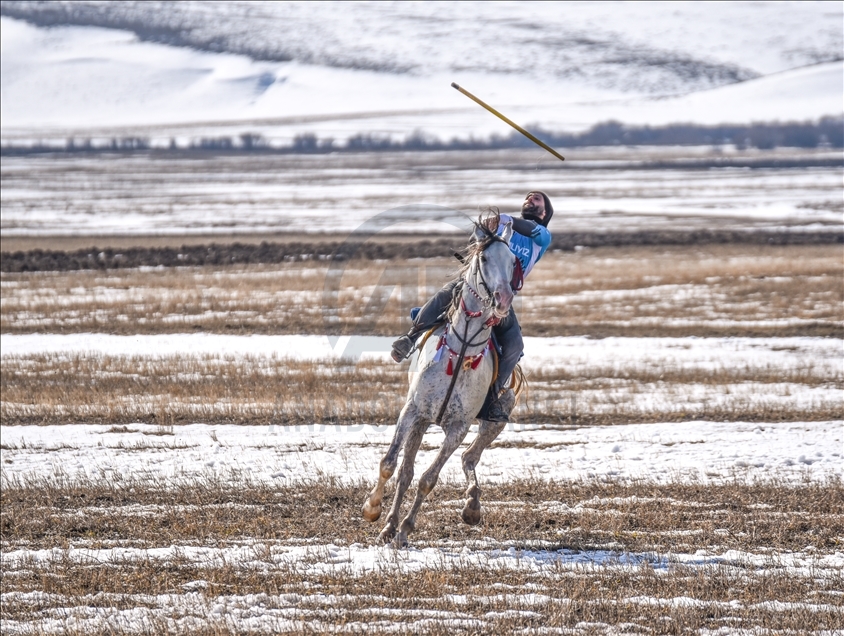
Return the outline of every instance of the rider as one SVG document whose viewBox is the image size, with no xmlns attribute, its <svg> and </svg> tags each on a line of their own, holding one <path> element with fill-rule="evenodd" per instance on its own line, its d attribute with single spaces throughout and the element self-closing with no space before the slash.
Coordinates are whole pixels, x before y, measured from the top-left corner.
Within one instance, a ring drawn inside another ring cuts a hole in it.
<svg viewBox="0 0 844 636">
<path fill-rule="evenodd" d="M 550 245 L 552 236 L 546 228 L 553 214 L 553 208 L 547 195 L 541 191 L 535 190 L 528 193 L 522 205 L 521 219 L 502 214 L 497 232 L 500 236 L 507 222 L 512 222 L 513 234 L 509 248 L 520 261 L 525 279 Z M 494 329 L 496 338 L 502 350 L 496 378 L 479 415 L 482 419 L 501 422 L 509 421 L 510 410 L 505 407 L 499 399 L 503 386 L 509 379 L 523 351 L 522 332 L 513 308 Z M 424 305 L 418 313 L 408 334 L 400 337 L 393 343 L 391 355 L 396 362 L 400 362 L 410 355 L 417 337 L 441 321 L 443 315 L 451 305 L 455 288 L 460 281 L 453 281 L 447 284 Z"/>
</svg>

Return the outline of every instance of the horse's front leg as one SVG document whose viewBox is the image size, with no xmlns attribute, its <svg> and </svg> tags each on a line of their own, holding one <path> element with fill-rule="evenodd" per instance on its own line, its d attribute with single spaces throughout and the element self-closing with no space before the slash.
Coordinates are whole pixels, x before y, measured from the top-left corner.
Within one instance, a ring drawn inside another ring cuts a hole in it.
<svg viewBox="0 0 844 636">
<path fill-rule="evenodd" d="M 376 522 L 380 517 L 385 486 L 394 473 L 398 460 L 398 456 L 408 432 L 418 419 L 418 408 L 411 402 L 407 402 L 399 417 L 395 433 L 389 448 L 380 463 L 378 480 L 376 486 L 369 494 L 362 507 L 362 516 L 369 522 Z"/>
<path fill-rule="evenodd" d="M 406 437 L 404 448 L 404 453 L 398 479 L 396 490 L 390 512 L 387 519 L 387 523 L 379 536 L 379 540 L 385 544 L 390 543 L 396 536 L 400 511 L 404 496 L 413 478 L 415 458 L 427 428 L 427 423 L 421 422 L 417 419 L 413 424 Z"/>
<path fill-rule="evenodd" d="M 483 452 L 497 437 L 506 426 L 506 422 L 494 422 L 481 420 L 478 435 L 462 456 L 462 466 L 469 485 L 465 494 L 468 498 L 462 511 L 461 515 L 464 522 L 469 525 L 478 525 L 481 520 L 481 507 L 480 500 L 481 490 L 477 481 L 476 468 Z"/>
<path fill-rule="evenodd" d="M 433 463 L 420 478 L 416 497 L 410 511 L 402 522 L 400 532 L 395 538 L 395 542 L 398 547 L 403 547 L 407 545 L 407 535 L 411 533 L 415 527 L 416 518 L 423 502 L 436 485 L 440 471 L 448 459 L 464 440 L 470 426 L 468 421 L 458 422 L 447 427 L 447 432 L 444 442 Z"/>
</svg>

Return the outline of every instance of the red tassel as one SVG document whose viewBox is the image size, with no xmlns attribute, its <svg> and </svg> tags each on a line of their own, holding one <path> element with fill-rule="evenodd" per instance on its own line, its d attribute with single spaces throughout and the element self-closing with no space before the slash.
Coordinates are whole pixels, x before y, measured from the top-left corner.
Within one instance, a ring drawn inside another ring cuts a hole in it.
<svg viewBox="0 0 844 636">
<path fill-rule="evenodd" d="M 447 368 L 446 372 L 448 376 L 454 375 L 453 374 L 453 369 L 452 358 L 453 357 L 449 356 Z"/>
</svg>

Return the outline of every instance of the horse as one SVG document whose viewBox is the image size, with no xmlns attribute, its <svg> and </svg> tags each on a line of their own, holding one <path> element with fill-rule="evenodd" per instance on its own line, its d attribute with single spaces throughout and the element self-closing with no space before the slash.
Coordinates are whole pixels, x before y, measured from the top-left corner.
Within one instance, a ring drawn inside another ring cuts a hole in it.
<svg viewBox="0 0 844 636">
<path fill-rule="evenodd" d="M 496 214 L 491 220 L 477 221 L 461 273 L 460 284 L 446 325 L 437 329 L 419 345 L 411 360 L 407 400 L 400 413 L 392 441 L 380 463 L 378 481 L 362 506 L 362 515 L 369 523 L 380 519 L 385 486 L 396 470 L 400 449 L 404 451 L 395 494 L 386 524 L 379 536 L 380 543 L 404 547 L 408 545 L 408 536 L 414 529 L 420 507 L 437 482 L 442 467 L 464 440 L 484 401 L 494 377 L 496 362 L 492 353 L 491 330 L 510 310 L 514 295 L 511 285 L 516 267 L 515 257 L 508 246 L 513 232 L 510 222 L 499 236 L 489 226 L 499 227 Z M 483 451 L 502 431 L 506 423 L 481 420 L 477 437 L 462 456 L 462 465 L 468 484 L 462 518 L 468 525 L 477 525 L 481 520 L 480 490 L 475 470 Z M 414 503 L 399 527 L 399 517 L 403 499 L 413 478 L 415 457 L 430 423 L 440 425 L 445 433 L 445 439 L 433 463 L 420 477 Z M 509 389 L 500 399 L 515 401 L 517 396 Z"/>
</svg>

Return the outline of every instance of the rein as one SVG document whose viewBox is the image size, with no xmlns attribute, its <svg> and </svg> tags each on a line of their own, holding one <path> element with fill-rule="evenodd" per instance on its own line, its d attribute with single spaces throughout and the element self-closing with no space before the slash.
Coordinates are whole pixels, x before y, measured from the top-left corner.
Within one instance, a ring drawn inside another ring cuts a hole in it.
<svg viewBox="0 0 844 636">
<path fill-rule="evenodd" d="M 463 338 L 457 337 L 462 341 L 462 346 L 458 355 L 457 364 L 453 371 L 452 378 L 445 397 L 435 420 L 436 425 L 441 425 L 443 415 L 450 400 L 461 368 L 462 368 L 466 350 L 474 338 L 485 329 L 490 328 L 484 323 L 474 334 L 471 339 L 467 338 L 469 326 L 469 321 L 466 321 L 464 331 Z M 441 342 L 445 343 L 447 331 L 443 334 Z M 452 361 L 450 356 L 449 361 L 450 368 Z M 444 345 L 451 351 L 447 344 Z M 479 361 L 483 356 L 478 356 Z"/>
<path fill-rule="evenodd" d="M 448 325 L 441 337 L 436 349 L 445 346 L 449 353 L 449 360 L 446 372 L 451 378 L 445 397 L 435 420 L 436 425 L 441 425 L 442 418 L 449 403 L 461 369 L 469 370 L 477 368 L 488 350 L 490 345 L 490 338 L 486 339 L 486 348 L 476 355 L 466 359 L 466 350 L 471 346 L 480 346 L 485 341 L 473 342 L 480 333 L 491 328 L 499 323 L 501 319 L 494 314 L 480 326 L 470 338 L 468 336 L 470 320 L 483 316 L 483 309 L 475 312 L 469 311 L 461 295 L 460 302 L 460 307 L 467 319 L 462 337 L 455 331 L 451 332 L 457 337 L 461 344 L 459 353 L 454 351 L 447 343 Z M 463 285 L 486 307 L 491 307 L 494 301 L 492 295 L 484 280 L 479 263 L 475 269 L 476 274 L 488 294 L 487 298 L 483 299 L 471 286 L 467 278 L 463 278 Z M 456 366 L 453 363 L 453 354 L 457 354 Z M 496 236 L 497 239 L 506 242 Z"/>
</svg>

